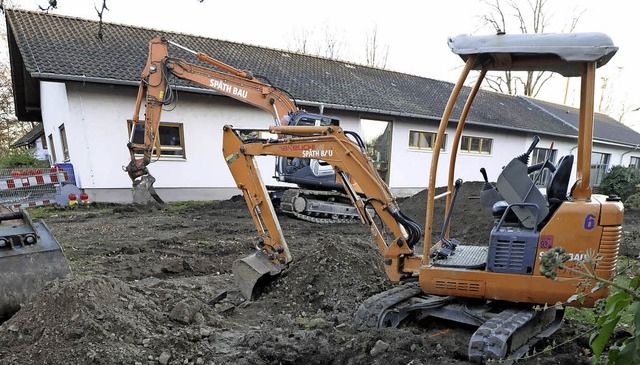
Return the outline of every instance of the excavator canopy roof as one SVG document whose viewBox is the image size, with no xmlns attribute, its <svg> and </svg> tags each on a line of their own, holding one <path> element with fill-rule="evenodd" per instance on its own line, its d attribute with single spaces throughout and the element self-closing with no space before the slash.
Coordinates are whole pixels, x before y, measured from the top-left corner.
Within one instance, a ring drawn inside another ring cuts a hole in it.
<svg viewBox="0 0 640 365">
<path fill-rule="evenodd" d="M 580 76 L 585 62 L 596 62 L 598 67 L 603 66 L 611 59 L 618 49 L 613 43 L 610 37 L 602 33 L 540 33 L 536 34 L 504 34 L 477 36 L 463 35 L 449 38 L 448 43 L 452 51 L 457 54 L 465 61 L 472 55 L 479 56 L 472 69 L 481 69 L 486 67 L 491 70 L 536 71 L 551 71 L 559 73 L 566 77 Z"/>
</svg>

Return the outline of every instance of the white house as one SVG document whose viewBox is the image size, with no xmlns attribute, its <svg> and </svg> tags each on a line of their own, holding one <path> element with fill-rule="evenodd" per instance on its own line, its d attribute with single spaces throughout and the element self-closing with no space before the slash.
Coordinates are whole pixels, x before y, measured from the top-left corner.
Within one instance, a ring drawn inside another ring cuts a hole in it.
<svg viewBox="0 0 640 365">
<path fill-rule="evenodd" d="M 131 202 L 131 181 L 121 167 L 129 162 L 127 145 L 140 74 L 146 62 L 149 40 L 160 35 L 241 69 L 247 69 L 294 96 L 300 108 L 338 117 L 343 127 L 361 134 L 366 141 L 382 135 L 372 149 L 374 160 L 394 193 L 403 196 L 426 188 L 432 152 L 430 148 L 443 110 L 453 84 L 341 61 L 201 37 L 107 23 L 103 25 L 103 39 L 95 37 L 99 25 L 96 21 L 42 13 L 7 9 L 6 14 L 17 119 L 42 121 L 52 163 L 69 163 L 73 166 L 77 184 L 88 193 L 93 201 Z M 227 168 L 221 152 L 222 127 L 226 124 L 249 130 L 264 130 L 274 122 L 268 113 L 182 80 L 174 80 L 179 95 L 171 110 L 163 112 L 160 134 L 163 155 L 148 167 L 156 178 L 156 190 L 166 201 L 224 199 L 239 193 Z M 486 167 L 490 179 L 495 180 L 501 169 L 514 157 L 525 151 L 535 134 L 542 138 L 530 162 L 534 163 L 546 157 L 553 141 L 553 159 L 573 153 L 577 142 L 577 110 L 534 100 L 481 91 L 467 121 L 457 165 L 456 175 L 466 181 L 481 181 L 480 167 Z M 594 143 L 594 183 L 609 166 L 618 164 L 640 166 L 640 134 L 603 115 L 596 115 Z M 265 157 L 258 162 L 266 184 L 275 186 L 273 158 Z M 171 55 L 195 63 L 200 62 L 183 50 L 170 48 Z M 437 183 L 445 186 L 447 167 L 440 166 Z M 462 110 L 459 106 L 450 128 L 449 135 L 454 136 L 455 120 Z M 441 160 L 444 165 L 451 150 L 446 144 Z"/>
</svg>

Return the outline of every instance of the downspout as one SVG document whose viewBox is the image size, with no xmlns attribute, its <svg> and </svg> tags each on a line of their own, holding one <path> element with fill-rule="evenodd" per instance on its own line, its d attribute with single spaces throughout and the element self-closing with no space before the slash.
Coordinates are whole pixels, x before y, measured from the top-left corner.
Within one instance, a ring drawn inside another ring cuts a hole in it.
<svg viewBox="0 0 640 365">
<path fill-rule="evenodd" d="M 633 152 L 639 149 L 640 148 L 640 144 L 637 144 L 634 149 L 628 151 L 621 154 L 620 161 L 619 165 L 621 166 L 623 161 L 624 156 L 629 153 Z"/>
<path fill-rule="evenodd" d="M 578 145 L 574 146 L 570 151 L 570 155 L 574 155 L 574 151 L 577 149 Z"/>
</svg>

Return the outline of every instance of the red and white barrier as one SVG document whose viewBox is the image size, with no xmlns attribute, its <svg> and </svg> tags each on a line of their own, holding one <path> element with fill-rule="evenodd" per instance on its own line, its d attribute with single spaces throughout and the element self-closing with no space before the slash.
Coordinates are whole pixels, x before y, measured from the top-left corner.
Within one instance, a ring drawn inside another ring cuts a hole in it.
<svg viewBox="0 0 640 365">
<path fill-rule="evenodd" d="M 16 209 L 21 208 L 26 208 L 42 206 L 50 205 L 55 203 L 55 201 L 48 199 L 44 199 L 46 200 L 28 201 L 30 202 L 20 203 L 12 205 L 12 208 Z"/>
<path fill-rule="evenodd" d="M 73 187 L 76 191 L 78 188 L 74 186 L 73 174 L 59 166 L 54 166 L 50 168 L 17 168 L 0 170 L 0 205 L 16 208 L 24 208 L 41 206 L 53 204 L 62 204 L 60 199 L 61 189 L 65 186 Z"/>
<path fill-rule="evenodd" d="M 69 176 L 67 172 L 58 167 L 51 167 L 50 171 L 45 172 L 41 169 L 25 171 L 20 172 L 16 170 L 12 172 L 12 178 L 0 179 L 0 189 L 12 189 L 31 186 L 65 182 L 69 182 Z"/>
</svg>

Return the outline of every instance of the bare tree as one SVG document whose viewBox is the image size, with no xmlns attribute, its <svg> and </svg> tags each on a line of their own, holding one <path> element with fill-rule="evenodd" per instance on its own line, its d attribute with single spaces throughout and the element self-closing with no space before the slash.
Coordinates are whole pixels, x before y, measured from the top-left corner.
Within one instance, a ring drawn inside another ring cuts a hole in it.
<svg viewBox="0 0 640 365">
<path fill-rule="evenodd" d="M 389 52 L 389 44 L 380 44 L 378 37 L 378 33 L 377 26 L 374 26 L 372 30 L 367 34 L 366 51 L 366 64 L 369 66 L 385 69 L 387 61 Z"/>
<path fill-rule="evenodd" d="M 2 63 L 0 66 L 0 156 L 5 156 L 8 152 L 11 144 L 34 127 L 36 123 L 30 122 L 18 122 L 14 110 L 13 93 L 10 74 L 10 70 L 8 64 Z M 6 38 L 4 31 L 0 37 Z M 6 42 L 5 38 L 1 41 Z"/>
<path fill-rule="evenodd" d="M 94 6 L 94 7 L 99 18 L 99 29 L 97 34 L 97 38 L 101 40 L 103 39 L 103 16 L 104 10 L 110 11 L 109 10 L 107 6 L 106 1 L 107 0 L 103 0 L 103 2 L 100 10 L 99 11 L 97 6 Z"/>
<path fill-rule="evenodd" d="M 341 57 L 342 45 L 343 47 L 344 43 L 343 38 L 342 38 L 329 28 L 329 26 L 325 26 L 324 43 L 324 51 L 323 53 L 325 57 L 333 59 L 337 59 Z"/>
<path fill-rule="evenodd" d="M 48 5 L 46 8 L 41 6 L 39 6 L 39 9 L 42 11 L 47 12 L 50 10 L 57 9 L 57 1 L 55 0 L 50 0 L 48 1 Z"/>
<path fill-rule="evenodd" d="M 326 26 L 324 32 L 323 38 L 319 40 L 313 41 L 314 33 L 305 28 L 293 30 L 292 38 L 293 37 L 292 41 L 288 42 L 287 50 L 294 52 L 322 56 L 329 58 L 336 59 L 340 57 L 344 42 L 340 36 L 332 29 L 328 26 Z"/>
<path fill-rule="evenodd" d="M 307 54 L 309 53 L 309 39 L 311 34 L 308 29 L 295 29 L 292 35 L 293 38 L 292 41 L 288 42 L 288 46 L 287 49 L 292 52 Z"/>
<path fill-rule="evenodd" d="M 482 16 L 481 20 L 485 26 L 491 26 L 498 33 L 509 33 L 509 25 L 517 28 L 519 33 L 544 33 L 550 22 L 547 5 L 549 0 L 486 0 L 485 3 L 489 10 L 487 14 Z M 521 93 L 527 96 L 535 97 L 539 94 L 546 82 L 554 75 L 550 72 L 531 71 L 525 72 L 516 72 L 506 71 L 503 76 L 487 76 L 488 86 L 495 91 L 507 94 L 516 95 Z M 582 13 L 574 13 L 570 24 L 565 26 L 566 31 L 570 32 L 574 30 Z"/>
</svg>

